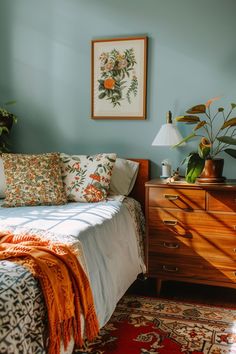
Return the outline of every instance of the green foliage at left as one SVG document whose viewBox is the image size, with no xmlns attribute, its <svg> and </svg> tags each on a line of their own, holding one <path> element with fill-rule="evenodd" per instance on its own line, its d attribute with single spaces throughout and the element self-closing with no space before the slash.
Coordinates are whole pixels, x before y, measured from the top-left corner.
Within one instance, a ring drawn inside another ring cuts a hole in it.
<svg viewBox="0 0 236 354">
<path fill-rule="evenodd" d="M 17 123 L 17 116 L 9 111 L 8 108 L 9 105 L 12 105 L 16 103 L 15 101 L 9 101 L 5 103 L 0 108 L 0 152 L 9 152 L 10 150 L 10 137 L 9 137 L 13 124 Z"/>
</svg>

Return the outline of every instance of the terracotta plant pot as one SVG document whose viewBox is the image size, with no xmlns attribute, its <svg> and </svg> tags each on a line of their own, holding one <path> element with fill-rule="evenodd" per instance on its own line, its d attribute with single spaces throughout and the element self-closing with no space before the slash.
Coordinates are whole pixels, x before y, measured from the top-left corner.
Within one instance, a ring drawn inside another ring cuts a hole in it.
<svg viewBox="0 0 236 354">
<path fill-rule="evenodd" d="M 204 168 L 201 174 L 197 180 L 198 182 L 203 183 L 218 183 L 223 182 L 225 181 L 225 177 L 222 176 L 223 172 L 224 163 L 224 159 L 218 158 L 216 159 L 209 159 L 205 160 L 205 163 Z"/>
</svg>

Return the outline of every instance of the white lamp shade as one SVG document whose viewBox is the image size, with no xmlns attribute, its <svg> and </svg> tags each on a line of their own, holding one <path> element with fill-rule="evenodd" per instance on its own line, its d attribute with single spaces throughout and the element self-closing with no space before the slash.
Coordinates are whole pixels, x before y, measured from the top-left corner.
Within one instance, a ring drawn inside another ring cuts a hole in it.
<svg viewBox="0 0 236 354">
<path fill-rule="evenodd" d="M 172 146 L 177 144 L 183 139 L 177 128 L 171 123 L 167 123 L 163 125 L 162 124 L 161 128 L 154 139 L 152 143 L 152 146 Z M 184 143 L 180 145 L 184 145 L 186 143 Z"/>
</svg>

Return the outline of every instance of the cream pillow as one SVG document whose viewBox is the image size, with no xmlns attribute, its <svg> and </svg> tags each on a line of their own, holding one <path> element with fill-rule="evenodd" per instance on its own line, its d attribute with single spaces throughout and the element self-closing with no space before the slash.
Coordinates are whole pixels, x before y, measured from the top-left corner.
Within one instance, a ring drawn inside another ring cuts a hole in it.
<svg viewBox="0 0 236 354">
<path fill-rule="evenodd" d="M 5 176 L 3 163 L 1 155 L 0 157 L 0 198 L 5 198 L 6 185 L 6 181 Z"/>
<path fill-rule="evenodd" d="M 115 194 L 127 196 L 130 194 L 134 186 L 137 176 L 139 168 L 139 163 L 134 161 L 118 158 L 117 157 L 115 164 L 111 180 L 110 187 L 110 192 L 111 194 Z"/>
<path fill-rule="evenodd" d="M 101 154 L 86 156 L 88 155 L 68 155 L 61 152 L 61 163 L 62 175 L 65 189 L 68 201 L 91 202 L 98 202 L 106 199 L 109 189 L 112 172 L 116 158 L 116 154 L 112 153 L 108 154 Z"/>
</svg>

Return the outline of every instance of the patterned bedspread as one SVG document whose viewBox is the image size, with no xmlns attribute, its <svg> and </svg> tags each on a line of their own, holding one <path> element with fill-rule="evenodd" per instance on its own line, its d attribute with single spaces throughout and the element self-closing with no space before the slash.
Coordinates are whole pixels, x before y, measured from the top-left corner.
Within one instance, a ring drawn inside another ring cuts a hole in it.
<svg viewBox="0 0 236 354">
<path fill-rule="evenodd" d="M 34 278 L 27 268 L 17 263 L 9 261 L 0 261 L 0 353 L 14 354 L 23 353 L 31 354 L 45 353 L 44 346 L 46 335 L 46 326 L 41 325 L 47 323 L 46 309 L 43 296 L 41 290 L 38 280 Z M 85 260 L 80 242 L 74 237 L 70 235 L 54 234 L 51 232 L 41 230 L 31 229 L 27 231 L 23 228 L 8 227 L 15 233 L 20 233 L 20 232 L 40 235 L 56 242 L 71 244 L 76 251 L 81 264 L 86 272 Z"/>
<path fill-rule="evenodd" d="M 38 282 L 28 270 L 19 264 L 9 261 L 0 261 L 0 354 L 46 354 L 45 347 L 45 341 L 47 337 L 47 319 L 46 310 L 42 293 Z M 9 229 L 15 233 L 24 232 L 34 233 L 53 240 L 71 244 L 78 252 L 78 254 L 82 260 L 82 264 L 89 277 L 93 278 L 89 259 L 84 255 L 83 248 L 88 249 L 86 243 L 91 232 L 91 225 L 88 226 L 86 230 L 88 234 L 84 241 L 79 239 L 77 234 L 75 235 L 62 234 L 52 228 L 44 230 L 30 227 L 24 223 L 11 226 L 6 223 L 0 221 L 0 230 Z M 135 241 L 137 245 L 137 269 L 131 272 L 136 275 L 145 269 L 141 259 L 142 251 L 140 247 L 142 240 L 143 223 L 137 222 L 138 219 L 143 221 L 143 217 L 140 213 L 139 207 L 135 206 L 135 202 L 128 198 L 124 202 L 129 215 L 125 215 L 124 224 L 132 220 L 132 228 L 136 230 L 134 233 L 137 238 Z M 96 285 L 92 278 L 91 284 L 97 305 L 97 309 L 99 314 L 99 303 L 104 301 L 104 299 L 96 299 Z M 111 307 L 113 309 L 117 301 L 123 294 L 118 294 Z M 101 320 L 101 325 L 112 315 L 111 309 L 105 320 Z M 110 218 L 107 204 L 105 207 L 105 214 Z M 132 274 L 133 280 L 128 280 L 130 286 L 136 278 Z M 85 231 L 83 226 L 81 233 L 84 239 L 85 235 Z M 134 248 L 133 240 L 130 244 L 130 249 Z M 102 274 L 102 281 L 104 282 L 106 275 Z M 124 267 L 127 267 L 127 263 L 124 258 Z M 105 268 L 101 268 L 105 274 Z M 122 233 L 124 233 L 122 226 L 121 228 Z M 100 312 L 105 311 L 101 308 Z M 107 231 L 102 229 L 104 233 Z M 107 299 L 108 302 L 112 300 Z M 131 219 L 128 218 L 132 215 Z"/>
<path fill-rule="evenodd" d="M 8 354 L 25 353 L 33 354 L 40 353 L 44 353 L 44 328 L 40 324 L 46 321 L 45 315 L 46 313 L 43 298 L 37 280 L 23 267 L 12 262 L 6 261 L 1 261 L 0 280 L 0 353 L 10 353 Z"/>
</svg>

